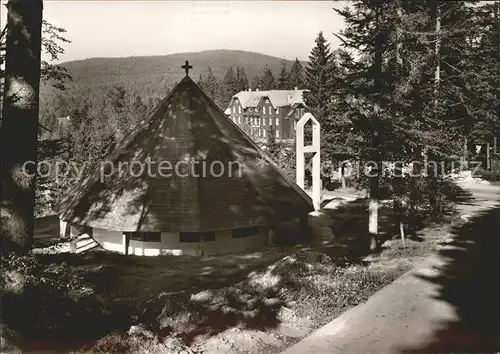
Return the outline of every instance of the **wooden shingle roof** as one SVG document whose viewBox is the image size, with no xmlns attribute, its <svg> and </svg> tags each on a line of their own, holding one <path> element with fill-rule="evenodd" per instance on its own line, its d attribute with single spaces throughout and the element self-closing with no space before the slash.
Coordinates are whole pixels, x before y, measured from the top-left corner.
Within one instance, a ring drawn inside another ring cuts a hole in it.
<svg viewBox="0 0 500 354">
<path fill-rule="evenodd" d="M 223 230 L 243 227 L 271 225 L 314 211 L 310 197 L 278 169 L 266 154 L 236 125 L 217 106 L 189 77 L 185 77 L 157 107 L 150 116 L 139 124 L 99 168 L 67 192 L 57 208 L 62 219 L 71 223 L 118 231 L 147 231 L 198 232 Z M 161 163 L 170 168 L 160 174 L 158 167 Z M 140 174 L 141 162 L 145 171 Z M 223 165 L 225 172 L 219 177 Z"/>
</svg>

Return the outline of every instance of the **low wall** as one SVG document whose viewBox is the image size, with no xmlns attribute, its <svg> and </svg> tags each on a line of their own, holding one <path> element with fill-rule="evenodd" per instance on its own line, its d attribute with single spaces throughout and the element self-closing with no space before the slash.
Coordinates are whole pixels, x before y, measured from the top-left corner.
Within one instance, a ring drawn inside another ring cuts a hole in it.
<svg viewBox="0 0 500 354">
<path fill-rule="evenodd" d="M 189 255 L 193 256 L 235 253 L 257 249 L 266 245 L 268 237 L 268 231 L 264 228 L 259 228 L 256 234 L 238 238 L 233 238 L 231 230 L 220 231 L 216 232 L 215 241 L 193 242 L 180 242 L 179 237 L 179 233 L 165 232 L 161 232 L 161 242 L 150 242 L 133 240 L 129 240 L 128 250 L 128 254 L 132 255 L 147 256 L 170 255 Z M 99 243 L 104 249 L 125 254 L 125 249 L 123 233 L 119 231 L 113 231 L 97 228 L 93 228 L 92 235 L 95 241 Z"/>
</svg>

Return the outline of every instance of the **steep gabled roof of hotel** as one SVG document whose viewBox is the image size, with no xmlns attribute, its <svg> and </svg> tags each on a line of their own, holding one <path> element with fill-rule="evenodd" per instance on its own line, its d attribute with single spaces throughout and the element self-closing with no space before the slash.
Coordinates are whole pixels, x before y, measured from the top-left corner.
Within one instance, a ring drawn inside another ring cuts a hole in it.
<svg viewBox="0 0 500 354">
<path fill-rule="evenodd" d="M 300 90 L 279 90 L 257 91 L 242 91 L 233 96 L 233 99 L 236 98 L 238 99 L 244 109 L 248 107 L 258 107 L 260 101 L 266 97 L 269 99 L 274 108 L 289 106 L 297 103 L 301 103 L 305 105 L 303 95 L 306 90 Z"/>
</svg>

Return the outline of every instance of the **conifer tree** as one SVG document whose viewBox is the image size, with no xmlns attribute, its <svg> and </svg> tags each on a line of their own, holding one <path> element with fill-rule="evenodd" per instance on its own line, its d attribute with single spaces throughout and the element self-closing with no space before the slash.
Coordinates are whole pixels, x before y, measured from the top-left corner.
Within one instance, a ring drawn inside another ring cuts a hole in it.
<svg viewBox="0 0 500 354">
<path fill-rule="evenodd" d="M 252 82 L 251 86 L 253 90 L 262 90 L 262 82 L 261 78 L 257 73 L 252 80 Z"/>
<path fill-rule="evenodd" d="M 299 89 L 303 89 L 305 88 L 304 77 L 304 69 L 300 61 L 296 58 L 294 63 L 292 64 L 289 75 L 289 88 L 293 88 L 297 87 Z"/>
<path fill-rule="evenodd" d="M 223 93 L 224 95 L 223 100 L 226 105 L 228 104 L 232 96 L 239 92 L 238 87 L 239 86 L 237 80 L 235 73 L 232 67 L 229 67 L 222 83 L 222 87 Z"/>
<path fill-rule="evenodd" d="M 287 67 L 287 64 L 285 60 L 281 60 L 281 69 L 278 78 L 277 89 L 282 90 L 286 90 L 290 89 L 289 79 L 289 75 Z"/>
<path fill-rule="evenodd" d="M 276 88 L 276 81 L 272 72 L 268 65 L 266 65 L 263 70 L 262 75 L 260 78 L 260 89 L 263 90 L 272 90 Z"/>
<path fill-rule="evenodd" d="M 333 88 L 332 79 L 334 75 L 330 47 L 323 35 L 320 31 L 315 41 L 315 46 L 312 50 L 309 57 L 309 63 L 306 69 L 306 77 L 305 75 L 306 86 L 309 91 L 305 94 L 305 101 L 312 113 L 321 124 L 327 114 L 327 108 L 331 101 L 331 93 Z"/>
<path fill-rule="evenodd" d="M 202 74 L 200 74 L 196 83 L 197 83 L 198 86 L 203 89 L 204 85 L 205 81 L 204 83 L 204 78 Z"/>
<path fill-rule="evenodd" d="M 132 108 L 131 110 L 134 116 L 134 125 L 141 120 L 146 118 L 147 110 L 148 112 L 147 107 L 144 103 L 142 98 L 140 95 L 136 95 L 136 96 L 132 104 Z"/>
<path fill-rule="evenodd" d="M 249 88 L 248 85 L 249 87 L 248 79 L 244 69 L 243 66 L 238 66 L 236 70 L 236 80 L 237 84 L 236 91 L 237 92 L 243 91 Z"/>
<path fill-rule="evenodd" d="M 230 92 L 233 94 L 237 93 L 238 89 L 238 85 L 237 78 L 234 71 L 232 67 L 229 67 L 224 78 L 224 83 Z"/>
<path fill-rule="evenodd" d="M 500 2 L 496 0 L 493 4 L 487 3 L 474 8 L 472 23 L 473 36 L 468 39 L 469 47 L 468 58 L 463 59 L 467 65 L 467 69 L 460 68 L 469 85 L 469 94 L 473 95 L 471 101 L 475 105 L 468 110 L 473 111 L 476 120 L 466 127 L 470 129 L 464 129 L 464 143 L 466 149 L 467 141 L 479 139 L 486 141 L 492 141 L 494 136 L 500 136 L 500 83 L 498 79 L 500 75 Z"/>
<path fill-rule="evenodd" d="M 356 144 L 363 158 L 378 161 L 382 159 L 410 161 L 421 160 L 421 152 L 425 151 L 431 160 L 439 161 L 457 151 L 461 135 L 465 134 L 478 124 L 478 110 L 487 106 L 474 92 L 487 93 L 478 87 L 472 90 L 472 84 L 487 81 L 482 79 L 477 69 L 478 58 L 474 56 L 480 31 L 474 30 L 474 8 L 467 5 L 468 1 L 447 2 L 438 0 L 426 2 L 409 2 L 397 0 L 393 2 L 360 1 L 354 2 L 351 7 L 336 11 L 344 18 L 346 29 L 339 35 L 345 48 L 358 53 L 358 59 L 345 53 L 341 53 L 340 67 L 346 70 L 345 84 L 341 87 L 342 95 L 333 98 L 350 98 L 346 113 L 361 144 Z M 439 180 L 434 178 L 438 171 L 432 173 L 427 179 L 428 196 L 427 203 L 431 211 L 439 211 Z M 377 185 L 370 185 L 370 189 L 377 190 Z M 375 229 L 371 228 L 372 234 L 376 235 Z"/>
<path fill-rule="evenodd" d="M 276 155 L 279 151 L 279 145 L 276 140 L 276 128 L 270 121 L 270 123 L 267 128 L 266 135 L 267 136 L 266 143 L 267 150 L 269 155 L 275 157 Z"/>
<path fill-rule="evenodd" d="M 4 85 L 1 128 L 0 150 L 2 166 L 0 191 L 1 195 L 0 216 L 1 227 L 0 240 L 2 244 L 2 253 L 8 250 L 15 250 L 27 252 L 31 249 L 33 242 L 36 174 L 34 168 L 28 173 L 24 172 L 23 167 L 25 163 L 32 162 L 36 166 L 37 158 L 37 135 L 38 131 L 41 52 L 42 40 L 41 36 L 43 4 L 41 0 L 22 1 L 18 0 L 10 0 L 7 5 L 6 49 L 5 62 Z"/>
<path fill-rule="evenodd" d="M 368 177 L 370 198 L 369 207 L 369 220 L 368 224 L 370 247 L 371 252 L 377 249 L 379 193 L 379 179 L 381 175 L 381 165 L 387 155 L 384 144 L 388 144 L 390 138 L 391 126 L 388 122 L 390 114 L 387 103 L 390 92 L 386 79 L 384 56 L 388 53 L 390 46 L 391 22 L 388 9 L 390 5 L 386 3 L 374 1 L 367 2 L 359 1 L 354 3 L 352 8 L 345 8 L 341 10 L 336 10 L 344 19 L 347 28 L 341 32 L 343 44 L 346 48 L 360 50 L 361 57 L 356 63 L 352 58 L 345 60 L 344 64 L 349 66 L 349 72 L 350 86 L 344 86 L 344 102 L 346 97 L 352 97 L 348 114 L 354 128 L 359 134 L 361 143 L 357 148 L 363 161 L 370 161 L 370 173 Z M 317 41 L 317 53 L 325 52 L 323 42 L 320 37 Z"/>
<path fill-rule="evenodd" d="M 203 86 L 205 92 L 220 108 L 225 109 L 224 105 L 228 102 L 224 102 L 223 93 L 221 84 L 217 78 L 213 73 L 211 67 L 208 67 L 208 72 L 204 82 L 204 88 Z"/>
</svg>

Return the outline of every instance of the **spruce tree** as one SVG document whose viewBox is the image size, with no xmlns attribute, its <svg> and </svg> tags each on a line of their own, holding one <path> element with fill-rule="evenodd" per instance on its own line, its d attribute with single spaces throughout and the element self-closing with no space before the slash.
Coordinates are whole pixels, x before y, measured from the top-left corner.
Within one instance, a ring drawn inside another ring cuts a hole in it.
<svg viewBox="0 0 500 354">
<path fill-rule="evenodd" d="M 207 70 L 208 72 L 204 82 L 204 91 L 220 108 L 225 109 L 224 105 L 227 105 L 227 102 L 224 101 L 222 86 L 218 79 L 214 74 L 210 66 L 209 66 Z"/>
<path fill-rule="evenodd" d="M 296 87 L 299 89 L 303 89 L 305 88 L 304 77 L 304 69 L 300 61 L 296 58 L 294 63 L 292 64 L 289 75 L 289 88 L 291 89 Z"/>
<path fill-rule="evenodd" d="M 268 65 L 266 65 L 263 70 L 262 75 L 260 78 L 260 85 L 261 90 L 272 90 L 276 88 L 276 81 L 272 72 Z"/>
<path fill-rule="evenodd" d="M 321 124 L 327 114 L 327 108 L 331 100 L 333 69 L 330 50 L 330 46 L 324 37 L 322 32 L 319 32 L 318 36 L 315 41 L 315 46 L 312 50 L 309 57 L 309 63 L 306 69 L 306 87 L 308 90 L 305 95 L 305 101 L 312 113 Z"/>
<path fill-rule="evenodd" d="M 498 79 L 500 71 L 500 1 L 490 4 L 488 3 L 475 7 L 472 20 L 474 37 L 469 39 L 470 47 L 467 63 L 467 70 L 462 70 L 470 87 L 468 92 L 473 95 L 472 101 L 475 105 L 469 110 L 475 112 L 476 121 L 469 125 L 470 130 L 464 130 L 464 143 L 470 140 L 492 141 L 495 136 L 500 136 L 500 83 Z"/>
<path fill-rule="evenodd" d="M 261 78 L 257 73 L 252 80 L 252 82 L 251 86 L 253 90 L 258 90 L 256 89 L 262 90 L 262 82 Z"/>
<path fill-rule="evenodd" d="M 36 165 L 37 159 L 37 139 L 39 112 L 39 103 L 41 52 L 42 12 L 43 6 L 41 0 L 26 1 L 16 0 L 10 0 L 7 5 L 7 25 L 4 86 L 1 128 L 0 151 L 2 164 L 0 193 L 1 197 L 0 213 L 1 217 L 1 227 L 0 240 L 2 244 L 2 253 L 11 250 L 27 252 L 31 249 L 33 242 L 36 176 L 36 171 L 32 169 L 29 173 L 25 173 L 22 168 L 25 163 L 32 162 Z"/>
<path fill-rule="evenodd" d="M 139 95 L 137 95 L 134 100 L 132 104 L 132 108 L 131 110 L 132 112 L 134 117 L 133 122 L 134 120 L 134 125 L 138 122 L 142 121 L 141 120 L 146 118 L 147 110 L 148 112 L 147 107 L 144 103 L 142 97 Z"/>
<path fill-rule="evenodd" d="M 230 101 L 232 96 L 239 92 L 238 87 L 239 86 L 237 80 L 235 73 L 232 67 L 229 67 L 223 80 L 221 89 L 223 92 L 223 100 L 226 106 Z"/>
<path fill-rule="evenodd" d="M 356 147 L 363 162 L 370 161 L 370 174 L 368 178 L 370 199 L 369 206 L 369 220 L 368 224 L 370 251 L 377 250 L 378 226 L 379 189 L 379 179 L 381 175 L 381 164 L 387 156 L 384 144 L 388 143 L 391 131 L 390 118 L 390 111 L 387 103 L 390 98 L 390 90 L 387 84 L 384 59 L 390 49 L 391 20 L 388 9 L 390 4 L 374 1 L 370 2 L 356 1 L 352 7 L 336 11 L 343 17 L 347 28 L 341 32 L 344 47 L 357 50 L 362 54 L 357 62 L 352 58 L 344 58 L 343 63 L 348 66 L 350 86 L 343 86 L 343 97 L 340 95 L 344 102 L 350 99 L 350 109 L 347 113 L 353 127 L 359 135 L 360 144 Z M 327 52 L 321 35 L 317 40 L 315 62 L 327 63 L 325 54 L 318 55 Z M 321 77 L 320 73 L 315 77 Z"/>
<path fill-rule="evenodd" d="M 248 85 L 249 87 L 248 79 L 244 69 L 243 66 L 238 66 L 236 70 L 236 80 L 237 84 L 236 91 L 237 92 L 243 91 L 249 88 Z"/>
<path fill-rule="evenodd" d="M 229 67 L 225 75 L 224 80 L 224 84 L 229 92 L 233 95 L 237 92 L 238 88 L 238 84 L 235 73 L 232 67 Z"/>
<path fill-rule="evenodd" d="M 198 79 L 197 82 L 196 82 L 199 87 L 203 89 L 204 88 L 204 84 L 205 84 L 204 78 L 202 74 L 200 74 Z"/>
<path fill-rule="evenodd" d="M 315 41 L 316 45 L 311 52 L 309 65 L 306 69 L 306 81 L 304 89 L 308 89 L 304 94 L 305 102 L 311 112 L 321 124 L 322 136 L 322 159 L 327 160 L 345 158 L 345 154 L 349 151 L 349 141 L 345 137 L 350 134 L 349 121 L 345 118 L 347 106 L 347 96 L 340 97 L 338 91 L 341 83 L 345 82 L 343 74 L 337 63 L 337 58 L 330 52 L 329 45 L 326 41 L 321 31 Z M 295 66 L 299 69 L 300 62 L 296 61 Z M 308 139 L 310 133 L 306 131 Z M 339 153 L 344 154 L 339 157 Z"/>
<path fill-rule="evenodd" d="M 279 145 L 276 140 L 276 127 L 272 124 L 270 123 L 267 128 L 266 133 L 267 137 L 266 138 L 266 145 L 268 154 L 274 158 L 276 158 L 277 153 L 279 153 Z"/>
<path fill-rule="evenodd" d="M 290 89 L 289 79 L 289 75 L 287 67 L 287 64 L 285 60 L 281 60 L 281 67 L 280 72 L 278 78 L 277 89 L 282 90 L 286 90 Z"/>
<path fill-rule="evenodd" d="M 345 112 L 360 143 L 355 145 L 363 158 L 377 161 L 384 160 L 422 161 L 422 153 L 438 162 L 457 151 L 461 137 L 478 124 L 478 102 L 483 102 L 475 92 L 486 93 L 478 87 L 472 90 L 472 84 L 489 80 L 475 79 L 481 75 L 477 69 L 478 57 L 474 58 L 479 31 L 474 30 L 473 8 L 467 5 L 467 1 L 450 2 L 437 0 L 426 2 L 409 2 L 397 0 L 393 2 L 355 1 L 348 9 L 336 10 L 344 19 L 347 27 L 339 35 L 345 48 L 357 52 L 357 58 L 344 52 L 340 53 L 338 62 L 344 72 L 345 80 L 339 81 L 341 94 L 332 96 L 344 103 L 350 96 L 350 101 Z M 443 171 L 432 170 L 426 179 L 428 192 L 427 207 L 434 212 L 440 209 L 439 198 L 441 194 L 439 180 L 433 176 Z M 394 190 L 404 193 L 398 184 L 402 180 L 394 178 Z M 375 211 L 377 205 L 375 193 L 371 193 Z M 375 179 L 371 179 L 371 189 L 376 191 Z M 371 228 L 372 234 L 376 236 L 376 230 Z"/>
</svg>

